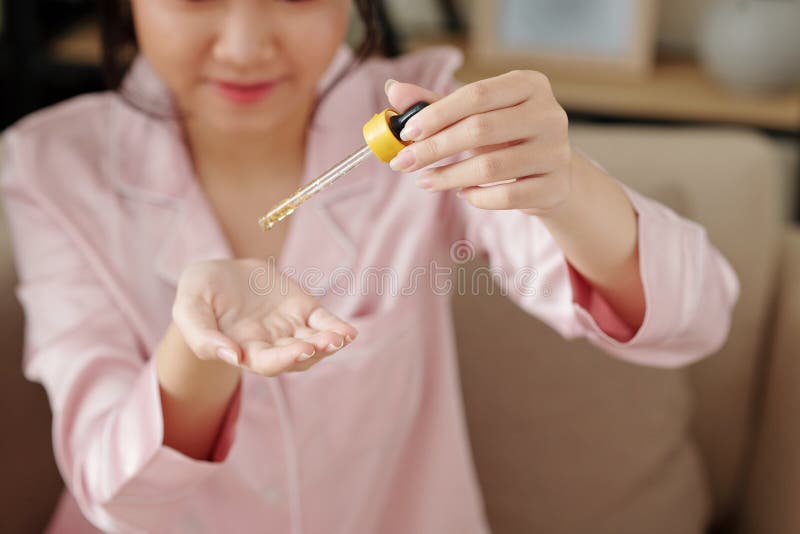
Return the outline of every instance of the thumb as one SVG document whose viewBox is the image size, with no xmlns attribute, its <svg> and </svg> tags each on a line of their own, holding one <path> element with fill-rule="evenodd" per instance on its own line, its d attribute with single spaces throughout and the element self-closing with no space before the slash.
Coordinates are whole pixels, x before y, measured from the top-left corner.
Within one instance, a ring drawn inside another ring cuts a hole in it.
<svg viewBox="0 0 800 534">
<path fill-rule="evenodd" d="M 178 298 L 173 306 L 173 321 L 183 336 L 186 343 L 196 356 L 202 359 L 209 360 L 218 358 L 231 364 L 238 364 L 240 359 L 240 349 L 237 343 L 219 331 L 215 315 L 209 306 L 199 299 Z"/>
<path fill-rule="evenodd" d="M 403 112 L 414 104 L 420 101 L 431 103 L 441 99 L 441 96 L 434 92 L 416 85 L 408 83 L 399 82 L 390 78 L 385 85 L 385 92 L 388 98 L 390 105 L 399 112 Z"/>
</svg>

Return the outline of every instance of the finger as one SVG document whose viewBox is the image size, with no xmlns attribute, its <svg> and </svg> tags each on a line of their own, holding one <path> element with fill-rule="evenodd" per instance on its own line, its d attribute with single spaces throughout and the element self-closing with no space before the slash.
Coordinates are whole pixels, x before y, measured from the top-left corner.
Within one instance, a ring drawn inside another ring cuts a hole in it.
<svg viewBox="0 0 800 534">
<path fill-rule="evenodd" d="M 357 330 L 332 314 L 311 299 L 307 300 L 279 313 L 271 313 L 264 318 L 262 322 L 264 327 L 270 334 L 269 340 L 279 346 L 298 339 L 312 344 L 318 353 L 329 355 L 340 349 L 357 335 Z"/>
<path fill-rule="evenodd" d="M 308 317 L 319 304 L 317 300 L 306 294 L 296 296 L 283 299 L 275 310 L 269 315 L 278 314 L 290 325 L 301 326 L 305 324 Z"/>
<path fill-rule="evenodd" d="M 345 343 L 344 336 L 332 331 L 324 331 L 320 332 L 312 329 L 307 330 L 314 332 L 307 335 L 305 333 L 297 332 L 294 337 L 289 339 L 300 340 L 312 344 L 318 353 L 331 353 L 342 348 Z"/>
<path fill-rule="evenodd" d="M 404 148 L 390 164 L 395 171 L 411 172 L 428 166 L 436 162 L 474 148 L 526 140 L 534 136 L 536 125 L 526 118 L 524 106 L 515 107 L 471 116 L 425 139 Z"/>
<path fill-rule="evenodd" d="M 289 372 L 300 372 L 305 371 L 323 359 L 332 355 L 342 348 L 347 344 L 346 340 L 341 336 L 333 332 L 319 332 L 310 338 L 304 338 L 305 341 L 313 342 L 317 350 L 313 356 L 307 359 L 298 359 L 289 370 Z"/>
<path fill-rule="evenodd" d="M 292 336 L 298 339 L 306 339 L 311 337 L 318 333 L 319 331 L 313 328 L 306 326 L 299 326 L 294 329 Z"/>
<path fill-rule="evenodd" d="M 273 345 L 260 341 L 252 341 L 244 344 L 244 365 L 255 372 L 265 376 L 276 376 L 290 369 L 298 360 L 303 361 L 313 356 L 317 352 L 312 344 L 297 339 L 282 346 Z"/>
<path fill-rule="evenodd" d="M 407 122 L 405 129 L 407 135 L 405 140 L 418 141 L 426 138 L 469 116 L 515 106 L 528 100 L 534 91 L 533 75 L 537 73 L 524 74 L 528 71 L 515 71 L 492 78 L 477 81 L 462 87 L 425 108 Z"/>
<path fill-rule="evenodd" d="M 238 344 L 219 330 L 216 317 L 210 305 L 202 299 L 187 299 L 181 298 L 176 300 L 172 310 L 173 320 L 181 333 L 187 345 L 197 357 L 207 360 L 219 358 L 229 363 L 237 364 L 240 359 L 241 350 Z"/>
<path fill-rule="evenodd" d="M 308 317 L 308 325 L 313 328 L 320 331 L 332 331 L 344 337 L 347 342 L 352 341 L 357 336 L 358 332 L 356 328 L 341 319 L 324 308 L 320 306 L 312 311 Z"/>
<path fill-rule="evenodd" d="M 556 176 L 546 175 L 520 178 L 513 182 L 509 183 L 484 187 L 470 187 L 461 190 L 460 196 L 474 206 L 483 209 L 501 210 L 514 209 L 539 210 L 543 212 L 555 207 L 566 197 L 563 189 L 569 187 L 566 180 Z"/>
<path fill-rule="evenodd" d="M 293 336 L 279 339 L 276 344 L 280 346 L 290 344 L 297 341 L 302 341 L 313 345 L 316 355 L 328 355 L 342 348 L 346 343 L 345 338 L 336 332 L 328 331 L 324 331 L 320 332 L 307 327 L 303 333 L 299 332 Z"/>
<path fill-rule="evenodd" d="M 545 174 L 554 170 L 554 163 L 544 159 L 536 159 L 534 155 L 535 148 L 533 143 L 518 143 L 478 154 L 462 161 L 428 170 L 418 177 L 417 184 L 428 191 L 434 192 L 457 188 L 484 185 L 526 176 Z"/>
<path fill-rule="evenodd" d="M 296 329 L 305 325 L 305 320 L 298 314 L 284 312 L 277 310 L 273 310 L 261 319 L 260 323 L 266 334 L 266 340 L 274 342 L 277 339 L 285 337 L 293 337 Z"/>
<path fill-rule="evenodd" d="M 306 371 L 312 367 L 320 361 L 324 357 L 318 354 L 305 361 L 299 362 L 294 363 L 286 372 L 302 372 Z"/>
<path fill-rule="evenodd" d="M 281 338 L 294 338 L 312 342 L 320 351 L 333 350 L 338 350 L 346 340 L 345 338 L 354 339 L 357 334 L 357 330 L 317 304 L 312 308 L 307 308 L 306 320 L 288 317 L 283 314 L 270 314 L 263 319 L 264 328 L 272 334 L 280 332 L 280 335 L 273 335 L 269 338 L 273 340 Z M 279 329 L 276 325 L 280 325 Z"/>
<path fill-rule="evenodd" d="M 440 100 L 441 96 L 437 93 L 413 84 L 401 82 L 391 79 L 386 81 L 385 92 L 391 106 L 396 110 L 402 112 L 418 102 L 423 101 L 430 103 Z"/>
</svg>

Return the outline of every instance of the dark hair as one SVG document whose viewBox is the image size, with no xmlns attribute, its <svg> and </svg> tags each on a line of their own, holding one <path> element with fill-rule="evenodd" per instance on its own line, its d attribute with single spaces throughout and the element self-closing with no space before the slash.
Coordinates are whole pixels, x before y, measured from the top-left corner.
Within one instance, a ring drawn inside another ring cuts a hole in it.
<svg viewBox="0 0 800 534">
<path fill-rule="evenodd" d="M 118 90 L 138 48 L 130 7 L 130 0 L 100 0 L 100 12 L 102 47 L 102 67 L 105 80 L 109 89 Z M 378 14 L 377 0 L 352 0 L 364 27 L 364 38 L 355 51 L 355 57 L 352 63 L 346 68 L 328 85 L 319 99 L 320 101 L 343 78 L 355 67 L 378 51 L 385 53 L 381 48 L 383 44 L 383 34 Z"/>
</svg>

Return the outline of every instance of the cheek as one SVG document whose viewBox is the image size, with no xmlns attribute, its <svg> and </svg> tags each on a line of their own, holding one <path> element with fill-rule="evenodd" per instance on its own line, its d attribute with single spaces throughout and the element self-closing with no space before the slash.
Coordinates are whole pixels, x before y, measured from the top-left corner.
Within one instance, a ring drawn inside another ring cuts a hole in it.
<svg viewBox="0 0 800 534">
<path fill-rule="evenodd" d="M 329 65 L 346 36 L 349 20 L 347 8 L 338 7 L 338 2 L 328 2 L 329 8 L 315 12 L 293 22 L 296 31 L 287 32 L 286 39 L 286 50 L 290 54 L 295 65 L 303 65 L 302 69 L 309 78 L 307 81 L 313 81 L 321 76 Z"/>
<path fill-rule="evenodd" d="M 132 3 L 137 40 L 142 53 L 148 60 L 161 78 L 173 91 L 180 92 L 189 87 L 195 78 L 205 50 L 209 45 L 213 29 L 201 20 L 188 20 L 186 15 L 164 6 L 163 0 L 139 0 Z"/>
</svg>

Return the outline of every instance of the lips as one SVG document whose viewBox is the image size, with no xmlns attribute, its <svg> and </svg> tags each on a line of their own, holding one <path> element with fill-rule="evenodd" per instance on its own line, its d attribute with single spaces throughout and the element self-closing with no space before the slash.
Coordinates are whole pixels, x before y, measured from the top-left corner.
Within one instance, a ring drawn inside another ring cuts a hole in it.
<svg viewBox="0 0 800 534">
<path fill-rule="evenodd" d="M 280 80 L 252 82 L 247 83 L 221 80 L 212 80 L 211 82 L 214 88 L 223 96 L 233 102 L 241 104 L 250 104 L 264 100 L 274 89 L 280 82 Z"/>
</svg>

